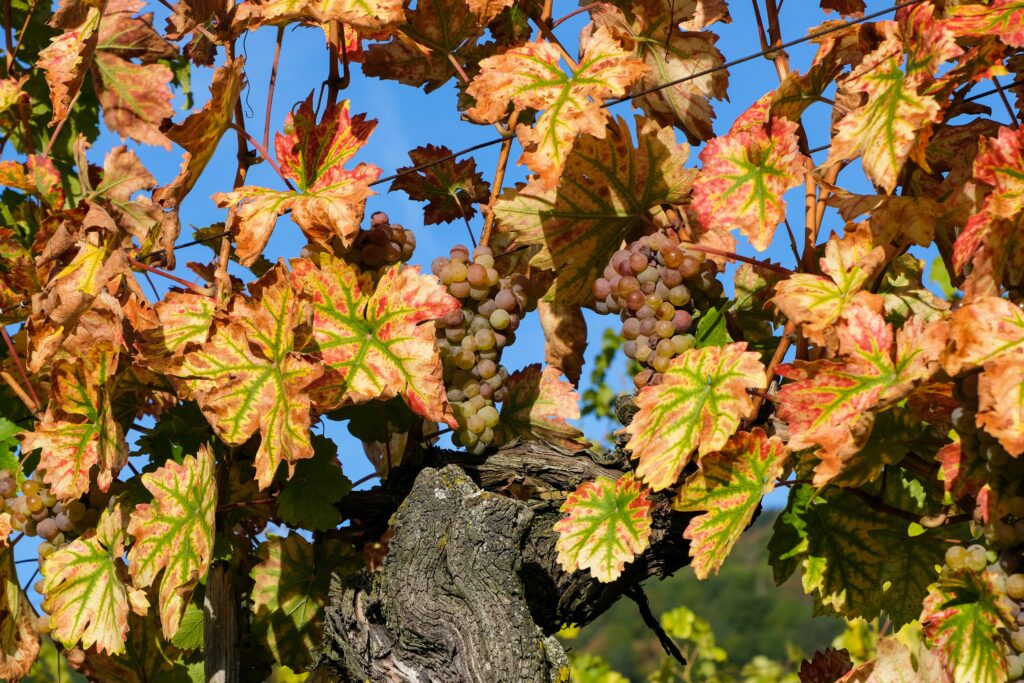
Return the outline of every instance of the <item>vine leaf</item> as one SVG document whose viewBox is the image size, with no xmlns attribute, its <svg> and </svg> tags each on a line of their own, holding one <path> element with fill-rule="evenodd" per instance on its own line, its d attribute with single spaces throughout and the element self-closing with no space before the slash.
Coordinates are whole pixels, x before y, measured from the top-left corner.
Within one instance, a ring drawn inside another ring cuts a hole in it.
<svg viewBox="0 0 1024 683">
<path fill-rule="evenodd" d="M 1024 357 L 1024 310 L 1008 300 L 996 297 L 981 297 L 964 304 L 953 314 L 950 326 L 950 343 L 943 361 L 946 371 L 952 375 L 980 366 L 984 368 L 979 378 L 979 401 L 976 424 L 998 439 L 1000 443 L 1012 456 L 1024 455 L 1024 390 L 1021 385 L 1021 362 Z"/>
<path fill-rule="evenodd" d="M 298 534 L 292 534 L 285 538 L 271 536 L 258 547 L 257 556 L 260 561 L 250 573 L 254 583 L 252 594 L 255 635 L 264 642 L 277 662 L 299 671 L 312 664 L 312 652 L 320 641 L 324 612 L 333 572 L 342 575 L 357 570 L 363 563 L 350 544 L 332 538 L 311 544 Z"/>
<path fill-rule="evenodd" d="M 866 230 L 848 230 L 843 237 L 833 234 L 825 246 L 825 256 L 819 262 L 822 275 L 795 273 L 777 283 L 772 303 L 792 321 L 800 325 L 803 332 L 811 341 L 822 346 L 832 346 L 827 335 L 834 335 L 834 326 L 853 302 L 865 297 L 857 296 L 886 260 L 886 249 L 881 246 L 873 246 L 871 233 Z"/>
<path fill-rule="evenodd" d="M 95 0 L 64 0 L 50 21 L 50 26 L 64 30 L 61 34 L 54 37 L 49 46 L 40 51 L 36 66 L 44 71 L 50 91 L 53 108 L 53 125 L 67 118 L 73 100 L 77 95 L 90 68 L 98 40 L 103 3 Z"/>
<path fill-rule="evenodd" d="M 767 385 L 765 370 L 756 352 L 746 352 L 746 343 L 741 342 L 719 347 L 692 349 L 675 358 L 664 376 L 662 384 L 643 388 L 635 400 L 639 410 L 624 432 L 631 435 L 626 447 L 639 462 L 636 473 L 652 490 L 658 491 L 672 486 L 695 451 L 702 456 L 722 449 L 736 430 L 742 417 L 749 415 L 752 408 L 752 400 L 746 390 L 750 388 L 764 389 Z"/>
<path fill-rule="evenodd" d="M 25 453 L 41 449 L 39 467 L 43 473 L 43 478 L 53 494 L 63 501 L 77 499 L 90 489 L 90 471 L 97 465 L 96 481 L 101 490 L 106 491 L 129 457 L 122 427 L 114 418 L 109 393 L 110 381 L 116 358 L 109 352 L 99 351 L 74 361 L 59 361 L 52 372 L 50 405 L 33 431 L 24 434 L 22 446 Z"/>
<path fill-rule="evenodd" d="M 558 190 L 547 189 L 537 179 L 522 187 L 506 191 L 496 203 L 494 211 L 502 231 L 513 233 L 520 242 L 538 246 L 541 250 L 531 258 L 531 266 L 555 272 L 555 282 L 547 296 L 566 304 L 586 304 L 592 299 L 591 286 L 621 243 L 631 238 L 649 210 L 656 205 L 678 203 L 686 197 L 697 174 L 696 170 L 683 168 L 689 154 L 687 145 L 676 143 L 673 130 L 637 118 L 638 142 L 634 148 L 627 121 L 618 118 L 609 125 L 607 134 L 599 137 L 585 135 L 579 139 L 565 162 L 565 172 Z"/>
<path fill-rule="evenodd" d="M 741 432 L 732 437 L 720 452 L 710 453 L 701 459 L 701 468 L 687 479 L 680 489 L 673 503 L 675 510 L 705 513 L 690 520 L 683 537 L 690 540 L 690 554 L 695 574 L 700 579 L 706 579 L 712 572 L 717 573 L 743 531 L 749 524 L 763 497 L 774 489 L 776 478 L 781 475 L 788 452 L 781 439 L 776 436 L 768 437 L 762 429 L 756 428 L 751 432 Z"/>
<path fill-rule="evenodd" d="M 283 522 L 294 527 L 300 527 L 310 530 L 326 530 L 335 528 L 342 520 L 341 515 L 335 504 L 352 489 L 352 483 L 343 473 L 338 461 L 337 446 L 330 440 L 315 434 L 312 439 L 314 454 L 312 458 L 299 462 L 293 475 L 278 494 L 276 508 Z"/>
<path fill-rule="evenodd" d="M 959 5 L 951 8 L 945 22 L 946 27 L 959 36 L 975 36 L 986 38 L 994 35 L 1009 46 L 1016 48 L 1024 47 L 1024 4 L 1018 0 L 994 0 L 990 5 L 968 4 Z"/>
<path fill-rule="evenodd" d="M 475 159 L 471 158 L 458 161 L 451 157 L 452 153 L 448 147 L 428 145 L 410 151 L 409 156 L 414 166 L 399 168 L 395 173 L 400 176 L 392 182 L 391 191 L 402 190 L 413 200 L 428 202 L 424 208 L 424 223 L 428 225 L 451 222 L 457 220 L 471 220 L 476 214 L 475 203 L 487 203 L 490 193 L 490 186 L 476 169 Z M 446 159 L 427 168 L 415 171 L 416 167 L 436 161 Z"/>
<path fill-rule="evenodd" d="M 413 411 L 427 419 L 455 426 L 456 422 L 448 404 L 442 380 L 442 367 L 431 322 L 458 308 L 459 304 L 432 275 L 421 275 L 418 267 L 394 266 L 385 270 L 375 288 L 367 276 L 360 277 L 353 267 L 333 256 L 320 255 L 319 266 L 309 259 L 296 259 L 291 262 L 295 286 L 313 301 L 312 347 L 318 352 L 325 368 L 324 376 L 313 388 L 313 397 L 318 407 L 325 411 L 345 405 L 401 396 Z"/>
<path fill-rule="evenodd" d="M 858 666 L 848 673 L 835 681 L 835 683 L 882 683 L 898 681 L 902 683 L 951 683 L 938 656 L 922 644 L 913 652 L 903 643 L 894 637 L 883 637 L 878 640 L 875 658 Z"/>
<path fill-rule="evenodd" d="M 1012 630 L 1015 624 L 1002 601 L 1002 592 L 994 585 L 992 575 L 987 572 L 976 573 L 965 569 L 957 571 L 946 569 L 925 600 L 921 620 L 928 643 L 937 650 L 946 668 L 957 682 L 996 683 L 1007 680 L 1007 664 L 1002 651 L 1000 632 L 1003 628 Z"/>
<path fill-rule="evenodd" d="M 171 144 L 159 128 L 163 120 L 172 116 L 175 111 L 171 103 L 173 97 L 169 85 L 175 76 L 170 69 L 162 64 L 136 64 L 110 51 L 99 49 L 94 58 L 94 83 L 107 127 L 118 134 L 144 143 L 169 149 Z"/>
<path fill-rule="evenodd" d="M 738 121 L 727 135 L 710 140 L 699 156 L 704 165 L 694 185 L 693 204 L 703 226 L 712 230 L 739 228 L 759 252 L 770 246 L 777 225 L 785 218 L 786 205 L 782 195 L 800 183 L 806 158 L 798 152 L 797 124 L 782 118 L 774 118 L 769 121 Z"/>
<path fill-rule="evenodd" d="M 839 352 L 837 359 L 810 361 L 797 361 L 779 366 L 777 373 L 794 381 L 784 384 L 778 393 L 777 416 L 788 424 L 790 431 L 789 447 L 794 450 L 817 446 L 822 461 L 815 473 L 815 486 L 821 486 L 839 475 L 871 434 L 876 409 L 883 409 L 908 395 L 914 387 L 932 376 L 938 369 L 938 362 L 946 342 L 944 322 L 940 320 L 926 327 L 917 317 L 902 328 L 895 344 L 892 329 L 875 309 L 858 303 L 850 308 L 838 328 Z"/>
<path fill-rule="evenodd" d="M 291 209 L 293 220 L 312 242 L 327 244 L 335 236 L 346 246 L 350 245 L 358 231 L 368 197 L 373 194 L 368 184 L 380 177 L 380 168 L 362 162 L 349 171 L 343 167 L 365 144 L 376 125 L 376 120 L 367 121 L 364 114 L 349 116 L 349 101 L 328 107 L 317 124 L 312 94 L 285 121 L 286 134 L 278 133 L 275 139 L 275 149 L 278 162 L 285 177 L 295 181 L 297 192 L 279 191 L 253 186 L 244 186 L 228 193 L 216 193 L 213 198 L 218 207 L 237 207 L 237 222 L 230 228 L 237 233 L 237 256 L 244 266 L 254 263 L 265 247 L 279 215 Z"/>
<path fill-rule="evenodd" d="M 182 378 L 188 393 L 196 400 L 210 424 L 225 443 L 240 446 L 259 430 L 261 442 L 255 457 L 257 479 L 262 490 L 269 486 L 280 463 L 285 461 L 291 474 L 296 462 L 314 454 L 309 439 L 311 420 L 311 401 L 305 390 L 322 375 L 322 367 L 296 352 L 296 330 L 309 325 L 310 303 L 292 288 L 283 269 L 279 266 L 249 287 L 259 295 L 256 301 L 236 300 L 230 316 L 217 322 L 209 339 L 198 349 L 189 352 L 169 373 Z"/>
<path fill-rule="evenodd" d="M 838 13 L 845 17 L 862 16 L 866 8 L 865 0 L 821 0 L 820 3 L 821 8 L 826 11 L 833 11 Z"/>
<path fill-rule="evenodd" d="M 607 27 L 626 47 L 632 46 L 633 56 L 651 67 L 632 87 L 631 92 L 643 92 L 653 88 L 661 89 L 637 97 L 633 102 L 660 124 L 668 127 L 677 126 L 684 130 L 690 142 L 695 144 L 713 137 L 712 121 L 715 115 L 709 99 L 725 99 L 728 86 L 728 72 L 719 68 L 725 59 L 715 45 L 719 36 L 709 32 L 680 31 L 674 23 L 679 19 L 671 12 L 666 12 L 662 2 L 642 0 L 631 3 L 630 18 L 619 8 L 607 3 L 592 11 L 595 25 Z M 663 85 L 685 78 L 690 79 L 667 87 Z"/>
<path fill-rule="evenodd" d="M 810 660 L 804 659 L 801 663 L 798 674 L 800 683 L 834 683 L 848 672 L 853 666 L 849 653 L 846 649 L 836 649 L 831 647 L 821 651 L 816 651 Z"/>
<path fill-rule="evenodd" d="M 571 450 L 581 450 L 583 433 L 565 421 L 580 418 L 579 397 L 572 384 L 562 379 L 559 369 L 549 366 L 541 370 L 541 364 L 535 363 L 513 373 L 507 382 L 508 396 L 501 407 L 499 424 L 495 431 L 496 443 L 506 443 L 518 437 L 528 439 L 544 439 L 556 442 Z"/>
<path fill-rule="evenodd" d="M 51 616 L 52 636 L 69 648 L 80 642 L 83 649 L 96 646 L 97 651 L 114 654 L 124 652 L 130 610 L 138 614 L 145 614 L 149 607 L 145 593 L 126 583 L 126 571 L 123 560 L 125 540 L 124 529 L 126 516 L 118 502 L 112 509 L 103 510 L 94 535 L 79 538 L 47 557 L 42 566 L 44 599 L 42 609 Z"/>
<path fill-rule="evenodd" d="M 202 296 L 189 292 L 175 292 L 171 291 L 155 305 L 153 324 L 142 331 L 143 341 L 141 345 L 146 364 L 154 370 L 159 371 L 178 361 L 191 348 L 207 341 L 213 324 L 216 307 L 215 300 L 211 297 Z"/>
<path fill-rule="evenodd" d="M 972 263 L 972 272 L 964 288 L 968 295 L 979 291 L 996 296 L 1010 254 L 1015 250 L 1013 244 L 1019 228 L 1014 224 L 1021 215 L 1024 198 L 1024 133 L 1001 126 L 996 138 L 981 138 L 973 167 L 973 175 L 976 180 L 993 189 L 985 197 L 979 210 L 971 215 L 955 243 L 953 251 L 953 266 L 961 273 L 968 263 Z M 1020 11 L 1024 17 L 1024 6 Z"/>
<path fill-rule="evenodd" d="M 129 571 L 135 587 L 146 588 L 153 584 L 159 573 L 163 571 L 159 594 L 161 624 L 164 636 L 169 639 L 173 637 L 181 622 L 181 617 L 195 587 L 208 570 L 212 554 L 217 493 L 214 457 L 211 450 L 205 446 L 200 448 L 196 456 L 186 456 L 181 464 L 170 461 L 154 472 L 143 474 L 140 481 L 154 496 L 152 504 L 139 504 L 131 514 L 127 531 L 135 540 L 128 556 Z"/>
<path fill-rule="evenodd" d="M 0 677 L 6 680 L 19 680 L 27 676 L 39 653 L 40 641 L 35 629 L 34 611 L 19 584 L 14 562 L 14 554 L 13 547 L 8 546 L 0 549 Z"/>
<path fill-rule="evenodd" d="M 564 516 L 553 527 L 560 534 L 556 545 L 558 563 L 567 571 L 589 570 L 596 579 L 607 584 L 620 576 L 626 563 L 631 561 L 648 548 L 651 529 L 651 504 L 646 487 L 629 472 L 615 481 L 606 477 L 583 483 L 567 497 L 560 510 Z"/>
<path fill-rule="evenodd" d="M 122 683 L 148 683 L 154 681 L 181 681 L 190 680 L 187 667 L 182 661 L 180 651 L 175 644 L 172 648 L 163 640 L 157 610 L 152 610 L 144 616 L 128 613 L 128 630 L 124 653 L 99 653 L 92 649 L 84 650 L 84 660 L 75 660 L 73 667 L 90 680 L 115 681 Z M 200 618 L 199 630 L 201 636 L 202 626 Z"/>
<path fill-rule="evenodd" d="M 154 191 L 154 201 L 168 207 L 177 206 L 191 190 L 212 157 L 221 138 L 231 122 L 235 105 L 244 83 L 243 59 L 236 59 L 226 63 L 215 71 L 210 89 L 212 97 L 201 110 L 190 115 L 182 122 L 171 127 L 166 133 L 168 139 L 186 149 L 178 176 L 167 186 Z"/>
<path fill-rule="evenodd" d="M 867 94 L 866 102 L 843 117 L 836 126 L 829 155 L 829 165 L 861 155 L 865 174 L 872 182 L 891 194 L 897 183 L 897 178 L 905 163 L 915 151 L 919 139 L 927 128 L 941 119 L 941 107 L 931 95 L 919 93 L 919 88 L 926 80 L 923 75 L 908 68 L 906 73 L 901 67 L 904 57 L 903 44 L 893 25 L 884 25 L 889 34 L 875 50 L 866 56 L 840 84 L 842 91 Z"/>
<path fill-rule="evenodd" d="M 557 302 L 542 300 L 536 304 L 545 341 L 545 362 L 562 372 L 574 386 L 578 386 L 582 371 L 582 367 L 585 363 L 584 355 L 587 348 L 587 325 L 580 305 L 564 305 Z"/>
<path fill-rule="evenodd" d="M 786 581 L 798 567 L 802 568 L 802 585 L 805 593 L 813 594 L 820 609 L 838 613 L 848 618 L 859 617 L 871 619 L 884 610 L 889 614 L 897 628 L 918 616 L 921 602 L 935 578 L 935 566 L 942 563 L 945 544 L 929 535 L 907 536 L 907 523 L 883 516 L 849 490 L 832 486 L 817 493 L 812 486 L 800 485 L 792 489 L 786 510 L 777 518 L 769 547 L 769 557 L 777 585 Z M 896 482 L 892 488 L 900 490 L 902 482 Z"/>
<path fill-rule="evenodd" d="M 601 99 L 620 95 L 649 69 L 643 62 L 632 58 L 606 28 L 588 25 L 580 35 L 581 57 L 577 68 L 569 75 L 559 65 L 560 53 L 554 45 L 546 41 L 535 41 L 480 61 L 480 72 L 467 87 L 467 94 L 476 99 L 476 105 L 467 112 L 469 116 L 488 122 L 497 122 L 504 118 L 510 103 L 517 112 L 532 109 L 544 111 L 533 127 L 520 123 L 516 132 L 524 151 L 520 160 L 539 176 L 537 182 L 545 189 L 558 187 L 566 161 L 578 134 L 589 134 L 601 139 L 605 137 L 607 115 L 600 107 Z"/>
<path fill-rule="evenodd" d="M 0 161 L 0 185 L 11 187 L 30 194 L 38 198 L 51 208 L 63 208 L 65 198 L 61 182 L 61 174 L 50 158 L 36 154 L 29 156 L 24 164 L 11 160 Z"/>
</svg>

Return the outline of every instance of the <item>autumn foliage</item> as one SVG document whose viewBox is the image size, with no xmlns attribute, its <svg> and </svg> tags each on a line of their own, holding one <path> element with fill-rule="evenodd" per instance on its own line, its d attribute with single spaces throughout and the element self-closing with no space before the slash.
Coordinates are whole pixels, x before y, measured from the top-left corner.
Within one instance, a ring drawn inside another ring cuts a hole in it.
<svg viewBox="0 0 1024 683">
<path fill-rule="evenodd" d="M 351 489 L 335 445 L 313 431 L 322 419 L 345 421 L 385 482 L 399 470 L 411 482 L 421 452 L 448 432 L 476 458 L 518 439 L 541 439 L 582 459 L 600 452 L 576 427 L 587 318 L 618 313 L 637 380 L 636 411 L 617 434 L 625 471 L 563 492 L 556 550 L 560 567 L 609 583 L 650 546 L 653 504 L 665 500 L 692 517 L 679 537 L 700 579 L 717 572 L 771 490 L 790 490 L 769 548 L 777 581 L 798 575 L 820 612 L 921 625 L 920 638 L 887 637 L 874 660 L 840 665 L 842 681 L 908 680 L 995 683 L 1024 675 L 1024 576 L 1024 393 L 1024 84 L 1024 2 L 1013 0 L 917 0 L 864 20 L 864 2 L 821 0 L 818 26 L 807 25 L 814 60 L 800 72 L 782 49 L 776 0 L 757 1 L 757 34 L 779 78 L 716 137 L 714 103 L 727 97 L 730 74 L 713 29 L 731 20 L 725 0 L 611 0 L 572 7 L 526 0 L 310 0 L 186 1 L 150 6 L 135 0 L 4 1 L 5 57 L 1 86 L 0 316 L 6 326 L 0 377 L 0 678 L 26 676 L 47 633 L 61 645 L 75 667 L 96 680 L 154 680 L 157 674 L 202 677 L 203 591 L 214 563 L 235 574 L 243 599 L 242 629 L 259 647 L 259 668 L 313 666 L 331 577 L 380 570 L 388 536 L 370 535 L 338 506 Z M 354 71 L 429 91 L 455 82 L 459 115 L 502 146 L 498 169 L 488 177 L 469 155 L 423 141 L 389 185 L 424 205 L 422 226 L 402 227 L 364 213 L 384 171 L 361 151 L 376 128 L 371 102 L 349 102 L 341 93 Z M 295 24 L 321 30 L 330 79 L 260 135 L 241 109 L 251 74 L 239 46 L 249 32 L 282 32 Z M 455 250 L 429 273 L 409 263 L 417 233 L 453 221 L 479 233 L 483 251 Z M 223 209 L 224 222 L 195 231 L 217 256 L 178 269 L 182 201 Z M 535 363 L 509 373 L 500 354 L 525 315 L 538 315 L 546 342 Z M 237 146 L 238 171 L 211 198 L 191 192 L 219 146 Z M 38 534 L 41 584 L 21 587 L 14 571 L 15 548 Z M 212 70 L 210 96 L 189 114 L 171 104 L 199 69 Z M 178 176 L 161 186 L 136 154 L 137 144 L 162 148 Z M 307 247 L 289 262 L 266 250 L 274 231 L 301 232 Z M 260 162 L 277 172 L 273 187 L 250 183 L 247 170 Z M 132 144 L 93 148 L 101 126 Z M 815 149 L 810 120 L 828 121 L 826 146 Z M 143 286 L 147 277 L 171 282 L 171 291 L 153 298 Z M 500 494 L 530 498 L 543 492 L 510 481 Z M 509 162 L 527 169 L 526 183 L 505 181 Z M 780 265 L 760 252 L 793 253 Z"/>
</svg>

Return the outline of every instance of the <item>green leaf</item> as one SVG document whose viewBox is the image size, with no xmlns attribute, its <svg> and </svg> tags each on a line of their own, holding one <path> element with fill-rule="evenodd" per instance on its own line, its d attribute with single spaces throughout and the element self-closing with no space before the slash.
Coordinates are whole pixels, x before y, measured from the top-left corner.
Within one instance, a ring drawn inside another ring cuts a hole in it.
<svg viewBox="0 0 1024 683">
<path fill-rule="evenodd" d="M 922 618 L 924 633 L 930 645 L 938 650 L 945 666 L 952 674 L 956 683 L 1001 683 L 1007 679 L 1007 664 L 1003 651 L 1001 631 L 1012 629 L 1015 624 L 1003 602 L 1002 591 L 995 587 L 993 574 L 986 571 L 976 573 L 965 569 L 958 571 L 946 570 L 932 589 L 925 603 Z"/>
<path fill-rule="evenodd" d="M 732 342 L 726 326 L 726 318 L 723 312 L 725 308 L 720 309 L 712 306 L 697 319 L 697 325 L 695 333 L 696 343 L 696 349 L 711 346 L 723 347 Z"/>
<path fill-rule="evenodd" d="M 352 483 L 343 473 L 338 461 L 337 448 L 333 441 L 318 435 L 312 438 L 314 456 L 297 464 L 294 475 L 284 485 L 277 498 L 277 510 L 283 522 L 293 527 L 300 527 L 311 530 L 325 530 L 335 528 L 341 521 L 341 515 L 335 504 L 351 491 Z"/>
<path fill-rule="evenodd" d="M 629 472 L 615 481 L 606 477 L 583 483 L 566 499 L 560 509 L 564 516 L 553 527 L 560 534 L 556 545 L 558 563 L 567 571 L 589 570 L 598 581 L 611 582 L 620 576 L 624 565 L 647 549 L 651 528 L 651 504 L 646 487 Z"/>
<path fill-rule="evenodd" d="M 749 415 L 753 403 L 747 392 L 748 388 L 764 389 L 767 384 L 764 369 L 756 353 L 746 351 L 746 343 L 734 343 L 727 346 L 688 350 L 673 360 L 660 385 L 646 387 L 641 390 L 636 400 L 639 411 L 624 431 L 631 437 L 626 447 L 639 462 L 636 472 L 655 492 L 673 485 L 695 451 L 702 456 L 722 448 L 738 427 L 741 417 Z"/>
<path fill-rule="evenodd" d="M 277 663 L 299 671 L 313 663 L 312 651 L 320 642 L 324 607 L 327 602 L 332 572 L 341 574 L 357 570 L 362 564 L 362 560 L 350 544 L 334 539 L 319 541 L 314 546 L 296 533 L 284 538 L 271 536 L 259 546 L 257 553 L 260 563 L 250 572 L 255 585 L 252 592 L 253 633 L 266 646 Z"/>
<path fill-rule="evenodd" d="M 21 430 L 16 424 L 6 418 L 0 417 L 0 469 L 9 472 L 19 478 L 24 477 L 21 473 L 21 465 L 18 458 L 15 454 L 15 450 L 20 444 L 17 435 Z"/>
<path fill-rule="evenodd" d="M 142 475 L 142 482 L 153 495 L 153 504 L 139 504 L 131 514 L 127 532 L 136 539 L 128 555 L 129 568 L 135 587 L 146 588 L 153 584 L 158 574 L 163 571 L 159 594 L 162 629 L 166 638 L 171 638 L 178 629 L 183 612 L 195 586 L 208 570 L 212 554 L 217 494 L 217 481 L 214 457 L 209 448 L 202 447 L 196 456 L 187 456 L 182 464 L 171 461 L 155 472 Z"/>
<path fill-rule="evenodd" d="M 720 452 L 708 454 L 701 460 L 701 469 L 689 477 L 682 486 L 673 504 L 676 510 L 692 512 L 702 511 L 706 513 L 691 519 L 683 535 L 692 542 L 689 550 L 696 577 L 706 579 L 712 572 L 717 573 L 740 535 L 749 524 L 763 497 L 775 488 L 775 479 L 782 473 L 783 465 L 788 453 L 781 439 L 776 436 L 768 437 L 760 427 L 750 432 L 742 432 L 734 436 Z"/>
<path fill-rule="evenodd" d="M 878 513 L 859 497 L 848 490 L 830 487 L 815 494 L 813 487 L 802 485 L 792 490 L 786 511 L 777 519 L 769 546 L 770 560 L 774 570 L 776 583 L 781 584 L 800 566 L 803 571 L 802 583 L 805 593 L 813 594 L 820 610 L 836 612 L 848 618 L 858 617 L 873 618 L 883 611 L 888 612 L 895 623 L 902 624 L 916 618 L 929 584 L 936 577 L 935 566 L 941 564 L 945 546 L 929 533 L 909 537 L 907 522 Z M 891 487 L 903 487 L 905 483 L 894 480 Z"/>
<path fill-rule="evenodd" d="M 171 640 L 174 646 L 183 650 L 193 650 L 202 648 L 204 640 L 204 610 L 190 602 L 186 607 L 179 626 Z"/>
</svg>

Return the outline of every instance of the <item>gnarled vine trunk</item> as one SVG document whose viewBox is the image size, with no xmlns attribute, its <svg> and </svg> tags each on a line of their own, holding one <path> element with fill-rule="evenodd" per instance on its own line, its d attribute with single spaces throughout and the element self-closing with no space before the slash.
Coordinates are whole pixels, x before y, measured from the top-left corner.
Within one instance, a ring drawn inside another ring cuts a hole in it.
<svg viewBox="0 0 1024 683">
<path fill-rule="evenodd" d="M 561 646 L 552 636 L 564 623 L 587 624 L 606 610 L 629 589 L 650 576 L 665 576 L 688 563 L 688 548 L 681 535 L 689 516 L 672 510 L 667 496 L 656 496 L 650 548 L 627 567 L 618 581 L 606 585 L 593 580 L 587 572 L 565 573 L 556 561 L 554 525 L 561 499 L 544 492 L 569 492 L 583 481 L 602 475 L 617 478 L 624 470 L 595 462 L 587 454 L 571 454 L 543 442 L 516 443 L 482 458 L 443 451 L 431 451 L 392 520 L 394 532 L 387 557 L 379 571 L 333 582 L 320 664 L 347 681 L 538 681 L 567 680 L 568 664 Z M 533 492 L 524 501 L 495 491 L 513 487 Z M 346 499 L 346 508 L 353 512 L 359 504 L 359 492 Z"/>
</svg>

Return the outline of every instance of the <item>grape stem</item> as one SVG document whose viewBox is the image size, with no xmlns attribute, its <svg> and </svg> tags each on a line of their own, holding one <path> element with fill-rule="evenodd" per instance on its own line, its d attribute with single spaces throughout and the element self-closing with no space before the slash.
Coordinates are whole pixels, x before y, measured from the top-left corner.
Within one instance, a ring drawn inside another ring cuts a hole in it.
<svg viewBox="0 0 1024 683">
<path fill-rule="evenodd" d="M 744 256 L 736 253 L 703 245 L 688 243 L 682 243 L 686 249 L 720 256 L 734 260 L 741 261 L 760 268 L 773 271 L 786 276 L 792 275 L 792 271 L 780 265 L 766 261 Z"/>
<path fill-rule="evenodd" d="M 26 385 L 27 391 L 35 407 L 29 406 L 33 414 L 38 413 L 42 405 L 30 381 L 24 365 L 20 356 L 10 336 L 5 327 L 0 327 L 4 341 L 10 353 L 19 374 Z"/>
</svg>

